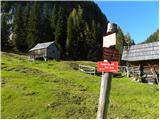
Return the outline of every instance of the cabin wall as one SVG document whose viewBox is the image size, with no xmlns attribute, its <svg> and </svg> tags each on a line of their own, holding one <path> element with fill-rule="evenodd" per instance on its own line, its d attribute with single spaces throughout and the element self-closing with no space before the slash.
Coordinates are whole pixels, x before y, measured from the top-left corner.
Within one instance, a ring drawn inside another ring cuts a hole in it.
<svg viewBox="0 0 160 120">
<path fill-rule="evenodd" d="M 128 62 L 131 67 L 136 67 L 137 65 L 137 67 L 141 64 L 144 68 L 145 69 L 150 69 L 148 68 L 153 67 L 156 71 L 157 72 L 159 73 L 159 60 L 150 60 L 146 61 L 138 61 L 132 62 Z"/>
<path fill-rule="evenodd" d="M 146 61 L 142 61 L 128 62 L 129 68 L 130 72 L 129 70 L 131 76 L 133 77 L 137 77 L 137 75 L 140 79 L 141 78 L 140 76 L 140 72 L 141 72 L 139 68 L 139 65 L 143 66 L 143 71 L 142 69 L 143 74 L 142 75 L 143 81 L 148 82 L 155 82 L 156 78 L 154 77 L 158 77 L 159 79 L 159 60 L 150 60 Z"/>
<path fill-rule="evenodd" d="M 60 57 L 60 53 L 55 44 L 50 45 L 47 49 L 47 58 L 55 59 L 59 59 Z"/>
<path fill-rule="evenodd" d="M 30 58 L 35 59 L 36 58 L 40 58 L 46 56 L 46 49 L 44 48 L 45 49 L 41 49 L 35 50 L 30 52 Z"/>
</svg>

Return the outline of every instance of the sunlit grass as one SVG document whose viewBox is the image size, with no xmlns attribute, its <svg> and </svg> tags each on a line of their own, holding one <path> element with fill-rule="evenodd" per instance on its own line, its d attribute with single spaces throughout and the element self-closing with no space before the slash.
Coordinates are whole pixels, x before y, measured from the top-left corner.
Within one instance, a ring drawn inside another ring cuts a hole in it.
<svg viewBox="0 0 160 120">
<path fill-rule="evenodd" d="M 2 105 L 1 112 L 2 118 L 51 118 L 89 118 L 96 118 L 97 109 L 101 77 L 87 74 L 80 72 L 77 68 L 79 63 L 93 66 L 97 63 L 86 61 L 46 61 L 48 62 L 40 61 L 29 61 L 27 56 L 21 56 L 14 54 L 2 53 L 2 67 L 1 65 L 2 73 Z M 112 78 L 112 86 L 110 98 L 110 103 L 107 116 L 109 118 L 158 118 L 158 90 L 156 85 L 141 84 L 136 82 L 134 82 L 127 78 Z"/>
</svg>

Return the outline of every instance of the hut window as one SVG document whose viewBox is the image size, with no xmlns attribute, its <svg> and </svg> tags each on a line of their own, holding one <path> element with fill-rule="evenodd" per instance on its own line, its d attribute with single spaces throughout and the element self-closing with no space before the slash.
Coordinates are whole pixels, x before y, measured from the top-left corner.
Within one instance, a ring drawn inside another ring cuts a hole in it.
<svg viewBox="0 0 160 120">
<path fill-rule="evenodd" d="M 55 53 L 54 49 L 52 52 Z"/>
</svg>

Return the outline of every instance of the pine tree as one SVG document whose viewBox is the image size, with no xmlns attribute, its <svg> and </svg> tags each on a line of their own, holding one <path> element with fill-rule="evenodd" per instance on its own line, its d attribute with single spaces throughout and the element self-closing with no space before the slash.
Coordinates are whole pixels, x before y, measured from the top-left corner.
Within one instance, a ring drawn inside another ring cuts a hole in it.
<svg viewBox="0 0 160 120">
<path fill-rule="evenodd" d="M 85 22 L 85 30 L 84 28 L 85 42 L 86 46 L 85 47 L 87 48 L 85 53 L 87 58 L 87 59 L 91 59 L 91 55 L 93 51 L 92 52 L 93 48 L 93 41 L 94 43 L 93 39 L 92 34 L 89 28 L 88 23 Z M 87 51 L 87 49 L 88 49 L 88 50 Z"/>
<path fill-rule="evenodd" d="M 148 43 L 152 42 L 159 41 L 159 29 L 157 29 L 156 32 L 155 32 L 148 37 L 143 43 Z"/>
<path fill-rule="evenodd" d="M 119 51 L 121 55 L 123 51 L 124 39 L 124 35 L 120 27 L 118 27 L 118 30 L 116 38 L 116 47 Z"/>
<path fill-rule="evenodd" d="M 76 57 L 75 58 L 76 55 L 74 49 L 75 51 L 76 45 L 76 33 L 75 20 L 74 20 L 76 16 L 77 12 L 76 14 L 76 9 L 73 9 L 68 18 L 67 23 L 67 40 L 66 44 L 67 54 L 69 58 L 71 58 L 75 59 Z"/>
<path fill-rule="evenodd" d="M 51 12 L 51 15 L 50 20 L 52 33 L 52 38 L 55 39 L 55 34 L 56 26 L 58 18 L 58 8 L 55 4 Z"/>
<path fill-rule="evenodd" d="M 19 4 L 16 9 L 15 19 L 14 20 L 13 33 L 15 44 L 18 51 L 20 51 L 25 52 L 27 48 L 25 39 L 24 26 L 23 19 L 22 18 L 23 14 L 22 13 L 21 7 Z"/>
<path fill-rule="evenodd" d="M 85 24 L 84 26 L 83 16 L 83 12 L 80 6 L 79 5 L 78 10 L 74 9 L 73 10 L 69 16 L 67 26 L 67 42 L 66 47 L 67 45 L 67 50 L 69 57 L 75 59 L 75 60 L 80 59 L 85 59 L 86 55 L 85 53 L 86 51 L 85 43 L 86 44 L 84 32 L 84 28 Z"/>
<path fill-rule="evenodd" d="M 1 30 L 1 48 L 2 50 L 6 50 L 7 45 L 8 47 L 9 33 L 9 28 L 7 24 L 7 20 L 5 15 L 2 15 L 1 19 L 2 17 Z"/>
<path fill-rule="evenodd" d="M 97 48 L 97 42 L 96 44 L 97 38 L 97 30 L 96 25 L 94 20 L 92 20 L 92 24 L 89 36 L 91 37 L 89 38 L 91 39 L 87 40 L 88 44 L 88 50 L 89 48 L 88 52 L 89 50 L 88 57 L 86 57 L 90 60 L 97 60 L 97 55 L 96 54 L 97 52 L 95 51 L 99 48 Z"/>
<path fill-rule="evenodd" d="M 10 9 L 11 5 L 9 1 L 1 1 L 1 12 L 4 13 L 8 13 Z"/>
<path fill-rule="evenodd" d="M 76 50 L 76 55 L 77 59 L 86 59 L 87 55 L 86 52 L 87 54 L 86 50 L 87 52 L 86 48 L 87 50 L 85 36 L 84 32 L 85 28 L 85 22 L 83 16 L 83 11 L 81 7 L 79 6 L 78 5 L 77 14 L 76 20 L 77 22 L 76 26 L 77 30 L 76 28 L 77 32 L 76 30 L 77 34 L 77 37 L 76 35 L 77 39 L 77 46 L 75 52 Z"/>
<path fill-rule="evenodd" d="M 41 36 L 42 36 L 41 32 L 43 28 L 41 28 L 41 20 L 40 11 L 39 4 L 36 2 L 34 2 L 34 4 L 31 9 L 31 12 L 30 12 L 28 25 L 27 38 L 28 47 L 29 49 L 36 45 L 38 42 L 42 42 L 41 40 Z"/>
<path fill-rule="evenodd" d="M 57 45 L 60 50 L 60 52 L 62 56 L 60 57 L 65 57 L 63 56 L 65 53 L 66 39 L 66 17 L 64 11 L 64 9 L 62 8 L 60 8 L 58 13 L 58 17 L 55 33 L 55 41 Z"/>
<path fill-rule="evenodd" d="M 127 44 L 131 44 L 131 40 L 132 42 L 130 34 L 128 32 L 124 37 L 125 41 Z"/>
<path fill-rule="evenodd" d="M 29 5 L 28 3 L 25 7 L 23 15 L 23 19 L 24 29 L 24 36 L 26 48 L 25 52 L 26 51 L 28 50 L 27 38 L 28 26 L 29 17 L 30 11 L 30 9 Z"/>
<path fill-rule="evenodd" d="M 41 22 L 41 26 L 42 30 L 41 28 L 42 32 L 41 30 L 42 35 L 41 40 L 43 42 L 47 42 L 55 40 L 54 39 L 52 35 L 51 22 L 50 24 L 49 15 L 50 17 L 49 12 L 49 6 L 46 2 L 46 4 L 44 4 L 43 11 L 43 16 Z"/>
</svg>

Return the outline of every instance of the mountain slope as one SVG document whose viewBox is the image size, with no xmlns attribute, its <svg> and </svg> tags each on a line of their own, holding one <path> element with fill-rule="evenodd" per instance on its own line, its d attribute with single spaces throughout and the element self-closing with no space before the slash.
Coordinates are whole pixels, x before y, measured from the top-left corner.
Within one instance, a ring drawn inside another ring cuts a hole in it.
<svg viewBox="0 0 160 120">
<path fill-rule="evenodd" d="M 73 46 L 72 51 L 78 51 L 82 52 L 85 56 L 85 58 L 83 58 L 83 55 L 79 55 L 75 54 L 77 59 L 89 59 L 96 60 L 101 58 L 100 53 L 101 55 L 102 49 L 100 46 L 102 46 L 102 37 L 106 31 L 108 21 L 106 17 L 102 12 L 96 3 L 92 1 L 77 1 L 73 2 L 67 1 L 28 1 L 2 1 L 2 16 L 6 16 L 7 22 L 11 21 L 7 28 L 2 31 L 10 31 L 12 37 L 11 38 L 12 46 L 20 52 L 26 52 L 33 47 L 38 43 L 44 42 L 55 41 L 60 50 L 61 54 L 61 58 L 67 58 L 67 55 L 71 53 L 68 52 L 66 43 L 70 36 L 66 33 L 71 29 L 68 24 L 69 18 L 72 12 L 76 11 L 73 17 L 76 25 L 72 25 L 74 30 L 71 34 L 71 38 L 74 37 L 73 41 L 76 41 L 78 45 L 81 46 L 80 44 L 84 42 L 86 51 L 84 52 L 80 49 L 76 50 Z M 9 37 L 4 35 L 3 40 L 9 41 Z M 4 51 L 9 49 L 3 43 L 1 48 L 5 48 Z M 74 33 L 76 33 L 75 37 Z M 82 23 L 79 25 L 77 24 Z M 75 57 L 71 58 L 72 59 Z"/>
<path fill-rule="evenodd" d="M 159 41 L 159 29 L 157 29 L 157 31 L 151 34 L 143 43 L 148 43 L 152 42 Z"/>
</svg>

